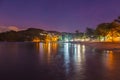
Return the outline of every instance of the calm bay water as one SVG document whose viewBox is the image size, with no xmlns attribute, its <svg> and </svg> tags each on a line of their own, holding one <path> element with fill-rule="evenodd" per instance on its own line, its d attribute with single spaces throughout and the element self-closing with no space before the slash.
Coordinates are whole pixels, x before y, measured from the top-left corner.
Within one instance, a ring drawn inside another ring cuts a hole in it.
<svg viewBox="0 0 120 80">
<path fill-rule="evenodd" d="M 65 43 L 32 43 L 26 42 L 20 43 L 10 42 L 12 43 L 6 42 L 2 42 L 4 43 L 0 43 L 0 79 L 5 80 L 7 79 L 11 80 L 13 79 L 18 80 L 18 79 L 22 80 L 26 79 L 24 80 L 120 80 L 120 54 L 119 52 L 105 51 L 100 50 L 96 50 L 93 48 L 83 45 L 79 44 Z"/>
</svg>

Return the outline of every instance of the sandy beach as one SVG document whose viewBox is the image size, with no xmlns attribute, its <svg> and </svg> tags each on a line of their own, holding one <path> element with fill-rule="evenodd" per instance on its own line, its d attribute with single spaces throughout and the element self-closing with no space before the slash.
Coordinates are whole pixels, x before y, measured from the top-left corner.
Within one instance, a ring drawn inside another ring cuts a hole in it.
<svg viewBox="0 0 120 80">
<path fill-rule="evenodd" d="M 100 50 L 117 50 L 118 51 L 119 50 L 120 52 L 120 42 L 81 42 L 81 44 L 82 44 L 93 47 Z"/>
</svg>

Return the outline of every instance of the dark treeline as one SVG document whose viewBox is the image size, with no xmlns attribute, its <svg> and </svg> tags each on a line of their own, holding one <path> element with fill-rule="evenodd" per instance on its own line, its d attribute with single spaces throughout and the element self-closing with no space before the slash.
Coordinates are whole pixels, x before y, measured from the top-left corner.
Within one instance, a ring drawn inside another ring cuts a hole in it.
<svg viewBox="0 0 120 80">
<path fill-rule="evenodd" d="M 49 33 L 53 33 L 51 32 L 58 34 L 60 33 L 56 31 L 47 31 L 42 29 L 30 28 L 26 29 L 28 30 L 23 30 L 19 31 L 15 32 L 17 31 L 9 31 L 1 33 L 0 34 L 0 41 L 7 41 L 11 42 L 18 41 L 33 41 L 33 39 L 37 37 L 38 38 L 44 41 L 46 37 L 48 34 Z"/>
<path fill-rule="evenodd" d="M 110 41 L 114 41 L 116 38 L 120 38 L 120 17 L 117 18 L 119 19 L 116 19 L 109 23 L 101 23 L 97 26 L 95 30 L 90 28 L 88 28 L 86 29 L 86 33 L 88 37 L 94 36 L 98 39 L 101 40 L 103 37 L 103 41 L 105 41 L 109 39 Z M 119 39 L 119 41 L 120 41 L 120 40 Z"/>
</svg>

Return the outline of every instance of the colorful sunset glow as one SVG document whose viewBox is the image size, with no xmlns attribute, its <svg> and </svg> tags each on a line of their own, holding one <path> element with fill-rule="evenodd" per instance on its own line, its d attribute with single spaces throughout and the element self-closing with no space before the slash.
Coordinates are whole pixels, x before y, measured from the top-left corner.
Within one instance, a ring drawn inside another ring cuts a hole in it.
<svg viewBox="0 0 120 80">
<path fill-rule="evenodd" d="M 99 24 L 103 22 L 110 22 L 112 21 L 119 16 L 120 16 L 120 9 L 119 11 L 120 4 L 120 0 L 0 0 L 0 26 L 4 26 L 7 27 L 11 26 L 15 26 L 21 29 L 29 28 L 29 27 L 45 29 L 46 30 L 53 30 L 71 32 L 75 32 L 75 30 L 84 31 L 85 31 L 86 27 L 94 28 Z"/>
</svg>

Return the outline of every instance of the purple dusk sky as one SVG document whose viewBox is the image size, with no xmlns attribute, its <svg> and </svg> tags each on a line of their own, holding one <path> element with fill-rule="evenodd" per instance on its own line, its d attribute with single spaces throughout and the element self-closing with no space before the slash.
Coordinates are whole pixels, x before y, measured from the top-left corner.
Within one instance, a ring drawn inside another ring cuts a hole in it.
<svg viewBox="0 0 120 80">
<path fill-rule="evenodd" d="M 56 30 L 62 32 L 62 31 L 71 32 L 75 32 L 75 30 L 78 30 L 82 32 L 85 31 L 86 27 L 94 28 L 99 24 L 103 22 L 110 22 L 117 18 L 119 15 L 120 17 L 120 0 L 0 0 L 0 26 L 13 26 L 13 25 L 23 29 L 23 28 L 27 28 L 31 27 L 44 29 L 47 30 Z"/>
</svg>

